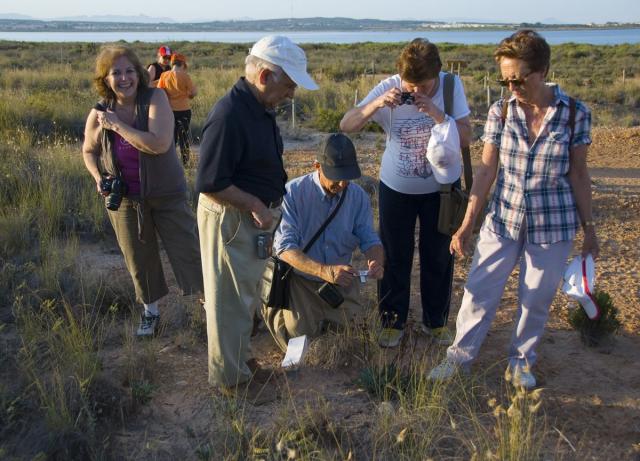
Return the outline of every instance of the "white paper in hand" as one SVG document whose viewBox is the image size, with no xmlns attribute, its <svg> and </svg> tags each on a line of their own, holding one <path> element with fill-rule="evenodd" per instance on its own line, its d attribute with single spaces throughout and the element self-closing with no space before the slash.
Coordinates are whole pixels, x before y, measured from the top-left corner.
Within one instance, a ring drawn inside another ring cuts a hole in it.
<svg viewBox="0 0 640 461">
<path fill-rule="evenodd" d="M 284 368 L 293 367 L 299 365 L 302 361 L 307 350 L 308 344 L 307 335 L 303 335 L 301 336 L 289 339 L 289 340 L 285 356 L 281 365 Z"/>
</svg>

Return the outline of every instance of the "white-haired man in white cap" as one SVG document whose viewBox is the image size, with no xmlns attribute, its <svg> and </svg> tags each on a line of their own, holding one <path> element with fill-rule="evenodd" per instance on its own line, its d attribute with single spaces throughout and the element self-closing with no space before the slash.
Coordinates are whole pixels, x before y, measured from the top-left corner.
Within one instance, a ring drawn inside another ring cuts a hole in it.
<svg viewBox="0 0 640 461">
<path fill-rule="evenodd" d="M 197 176 L 196 188 L 199 193 L 198 219 L 205 291 L 205 307 L 207 318 L 209 382 L 227 394 L 244 395 L 255 404 L 270 400 L 274 394 L 263 389 L 271 374 L 260 369 L 250 355 L 249 343 L 252 327 L 257 285 L 265 266 L 266 256 L 257 250 L 258 242 L 267 243 L 281 215 L 281 204 L 287 178 L 282 159 L 283 145 L 273 110 L 279 103 L 293 96 L 297 86 L 312 90 L 319 88 L 307 72 L 307 63 L 304 51 L 284 36 L 267 36 L 255 43 L 245 61 L 245 76 L 239 79 L 231 90 L 215 104 L 204 125 Z"/>
</svg>

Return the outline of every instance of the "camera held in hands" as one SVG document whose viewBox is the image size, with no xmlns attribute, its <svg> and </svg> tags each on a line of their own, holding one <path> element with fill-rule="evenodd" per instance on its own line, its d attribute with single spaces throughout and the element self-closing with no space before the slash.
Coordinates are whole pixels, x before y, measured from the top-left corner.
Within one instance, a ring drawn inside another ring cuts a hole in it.
<svg viewBox="0 0 640 461">
<path fill-rule="evenodd" d="M 400 105 L 404 105 L 405 104 L 410 105 L 414 103 L 415 99 L 415 98 L 412 92 L 401 92 L 401 100 Z"/>
<path fill-rule="evenodd" d="M 115 177 L 103 176 L 100 186 L 102 192 L 108 194 L 105 198 L 105 204 L 106 208 L 112 211 L 117 211 L 121 204 L 123 196 L 127 194 L 128 187 L 121 177 Z"/>
<path fill-rule="evenodd" d="M 326 282 L 320 286 L 317 291 L 318 296 L 322 299 L 331 307 L 335 309 L 339 307 L 344 301 L 344 297 L 338 289 L 336 285 Z"/>
</svg>

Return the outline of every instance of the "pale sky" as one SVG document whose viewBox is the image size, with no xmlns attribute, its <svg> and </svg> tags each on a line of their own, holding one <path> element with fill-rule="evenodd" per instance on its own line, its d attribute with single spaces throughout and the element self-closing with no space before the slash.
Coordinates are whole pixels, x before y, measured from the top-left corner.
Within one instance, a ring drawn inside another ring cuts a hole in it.
<svg viewBox="0 0 640 461">
<path fill-rule="evenodd" d="M 85 0 L 0 0 L 0 14 L 22 14 L 41 19 L 84 15 L 91 16 L 110 15 L 133 16 L 141 14 L 154 17 L 168 17 L 180 22 L 250 18 L 257 19 L 318 16 L 384 19 L 452 20 L 473 20 L 489 22 L 529 22 L 602 23 L 609 21 L 630 22 L 640 22 L 640 0 L 438 0 L 404 0 L 397 2 L 386 0 L 190 0 L 183 1 L 169 0 L 155 0 L 151 2 L 124 0 L 112 0 L 101 2 L 92 2 Z"/>
</svg>

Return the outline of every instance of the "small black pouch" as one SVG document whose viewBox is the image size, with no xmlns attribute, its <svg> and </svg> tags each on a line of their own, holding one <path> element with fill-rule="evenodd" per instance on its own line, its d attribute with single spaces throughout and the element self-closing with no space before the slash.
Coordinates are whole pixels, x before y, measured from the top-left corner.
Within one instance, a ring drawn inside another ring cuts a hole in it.
<svg viewBox="0 0 640 461">
<path fill-rule="evenodd" d="M 279 309 L 289 309 L 289 283 L 290 285 L 289 273 L 292 267 L 287 263 L 272 255 L 267 261 L 264 272 L 259 284 L 258 292 L 262 303 L 267 306 Z"/>
<path fill-rule="evenodd" d="M 317 293 L 321 299 L 322 299 L 333 308 L 337 308 L 344 302 L 344 298 L 338 289 L 335 285 L 328 282 L 325 282 L 317 291 Z"/>
</svg>

